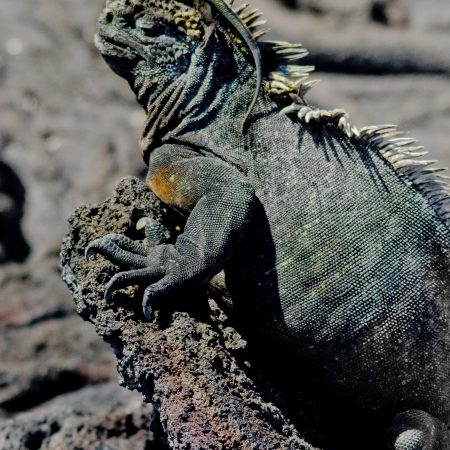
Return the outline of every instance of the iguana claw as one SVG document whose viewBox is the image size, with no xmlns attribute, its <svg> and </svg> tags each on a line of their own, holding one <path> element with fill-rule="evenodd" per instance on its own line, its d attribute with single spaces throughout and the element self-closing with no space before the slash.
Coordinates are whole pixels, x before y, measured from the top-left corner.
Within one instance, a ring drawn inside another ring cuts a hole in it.
<svg viewBox="0 0 450 450">
<path fill-rule="evenodd" d="M 120 267 L 133 268 L 144 268 L 147 264 L 147 260 L 145 256 L 147 252 L 145 246 L 126 237 L 121 235 L 111 234 L 93 241 L 85 248 L 85 257 L 92 260 L 97 253 L 107 257 L 112 262 Z"/>
<path fill-rule="evenodd" d="M 153 309 L 149 306 L 144 306 L 143 309 L 143 313 L 145 317 L 149 320 L 151 320 L 153 315 Z"/>
<path fill-rule="evenodd" d="M 141 218 L 135 227 L 139 230 L 144 229 L 148 246 L 130 239 L 125 236 L 117 234 L 111 234 L 95 240 L 86 247 L 85 254 L 87 258 L 92 259 L 96 254 L 100 254 L 120 267 L 131 269 L 117 273 L 110 279 L 105 288 L 104 297 L 105 301 L 111 301 L 116 290 L 139 284 L 146 286 L 143 301 L 143 311 L 146 318 L 151 319 L 153 309 L 152 305 L 157 297 L 172 291 L 180 284 L 171 272 L 172 265 L 178 267 L 175 260 L 179 259 L 173 246 L 162 244 L 166 239 L 163 228 L 158 222 L 148 218 Z"/>
</svg>

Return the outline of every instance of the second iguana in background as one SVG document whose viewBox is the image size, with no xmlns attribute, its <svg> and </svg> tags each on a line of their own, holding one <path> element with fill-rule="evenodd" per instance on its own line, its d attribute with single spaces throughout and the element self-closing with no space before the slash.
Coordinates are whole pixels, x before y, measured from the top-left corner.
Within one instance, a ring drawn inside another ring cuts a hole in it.
<svg viewBox="0 0 450 450">
<path fill-rule="evenodd" d="M 422 149 L 391 125 L 355 129 L 344 110 L 323 111 L 309 106 L 303 96 L 313 83 L 307 77 L 312 68 L 296 64 L 307 53 L 300 45 L 281 42 L 257 42 L 260 13 L 219 1 L 109 0 L 99 20 L 96 44 L 109 65 L 128 82 L 148 115 L 140 144 L 148 167 L 147 185 L 161 200 L 187 217 L 185 227 L 174 244 L 161 243 L 151 248 L 120 235 L 110 235 L 90 243 L 86 254 L 102 254 L 123 269 L 110 280 L 105 296 L 110 299 L 114 290 L 133 284 L 145 285 L 144 312 L 150 318 L 154 307 L 187 287 L 202 285 L 223 269 L 238 319 L 252 335 L 265 334 L 281 347 L 291 346 L 312 375 L 310 387 L 328 392 L 331 400 L 338 399 L 346 408 L 391 427 L 386 447 L 398 450 L 448 449 L 445 433 L 450 409 L 450 196 L 443 177 L 423 157 Z M 357 448 L 368 449 L 376 439 L 369 436 Z M 151 222 L 143 220 L 137 224 L 154 233 Z"/>
</svg>

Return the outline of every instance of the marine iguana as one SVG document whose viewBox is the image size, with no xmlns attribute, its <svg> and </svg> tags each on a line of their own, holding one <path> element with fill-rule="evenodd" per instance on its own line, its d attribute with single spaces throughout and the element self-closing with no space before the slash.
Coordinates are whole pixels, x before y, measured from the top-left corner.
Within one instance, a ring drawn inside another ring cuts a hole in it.
<svg viewBox="0 0 450 450">
<path fill-rule="evenodd" d="M 317 388 L 329 389 L 351 407 L 393 421 L 388 445 L 395 450 L 449 449 L 445 431 L 450 411 L 450 195 L 444 178 L 430 161 L 419 159 L 426 153 L 393 125 L 354 128 L 344 110 L 323 111 L 307 104 L 304 96 L 314 83 L 307 77 L 313 68 L 296 63 L 308 53 L 300 44 L 256 40 L 262 35 L 259 11 L 233 7 L 222 0 L 108 0 L 99 21 L 96 45 L 111 68 L 127 80 L 148 115 L 140 143 L 148 168 L 147 185 L 165 203 L 187 217 L 184 229 L 173 244 L 165 243 L 156 225 L 143 217 L 138 223 L 154 246 L 150 247 L 121 235 L 109 235 L 92 242 L 86 250 L 87 257 L 99 253 L 124 269 L 111 278 L 104 296 L 111 300 L 113 291 L 133 284 L 146 285 L 143 301 L 144 314 L 150 319 L 155 306 L 186 288 L 204 284 L 223 269 L 236 314 L 252 334 L 267 334 L 282 347 L 288 342 L 311 367 Z"/>
</svg>

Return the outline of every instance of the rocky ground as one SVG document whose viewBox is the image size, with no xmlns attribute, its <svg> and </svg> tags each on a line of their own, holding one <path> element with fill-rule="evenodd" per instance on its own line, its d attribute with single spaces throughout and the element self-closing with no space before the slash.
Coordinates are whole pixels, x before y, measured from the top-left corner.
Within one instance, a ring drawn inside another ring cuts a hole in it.
<svg viewBox="0 0 450 450">
<path fill-rule="evenodd" d="M 126 84 L 111 73 L 98 55 L 92 43 L 96 20 L 104 0 L 0 0 L 0 265 L 0 449 L 100 448 L 104 449 L 155 448 L 165 445 L 149 434 L 138 431 L 147 428 L 149 410 L 141 406 L 140 397 L 116 386 L 115 358 L 89 325 L 78 318 L 70 294 L 60 279 L 58 254 L 67 219 L 76 206 L 105 199 L 123 176 L 140 174 L 144 168 L 137 146 L 143 116 Z M 447 0 L 431 0 L 425 4 L 419 0 L 398 1 L 378 0 L 256 0 L 252 3 L 265 11 L 273 38 L 300 41 L 312 52 L 307 63 L 316 64 L 319 70 L 315 77 L 323 81 L 309 94 L 309 100 L 326 108 L 345 107 L 356 125 L 393 122 L 417 137 L 444 166 L 449 166 L 448 127 L 450 120 L 450 13 Z"/>
</svg>

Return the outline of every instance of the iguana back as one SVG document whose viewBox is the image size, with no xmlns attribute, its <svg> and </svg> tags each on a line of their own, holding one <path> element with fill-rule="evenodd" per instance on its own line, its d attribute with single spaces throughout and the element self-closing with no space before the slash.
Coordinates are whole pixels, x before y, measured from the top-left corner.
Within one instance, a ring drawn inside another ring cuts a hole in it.
<svg viewBox="0 0 450 450">
<path fill-rule="evenodd" d="M 307 357 L 320 363 L 327 360 L 325 373 L 331 386 L 342 383 L 346 390 L 364 392 L 356 401 L 366 408 L 385 408 L 387 403 L 400 408 L 412 403 L 447 420 L 450 402 L 449 370 L 450 366 L 450 292 L 449 229 L 424 197 L 383 159 L 371 142 L 360 138 L 349 138 L 332 126 L 299 123 L 278 115 L 259 120 L 254 128 L 254 136 L 256 193 L 263 207 L 272 242 L 267 253 L 275 252 L 273 268 L 261 266 L 257 257 L 261 252 L 261 239 L 249 240 L 254 248 L 246 247 L 244 263 L 241 255 L 237 260 L 243 276 L 235 285 L 246 287 L 241 303 L 259 293 L 262 303 L 267 300 L 267 285 L 277 284 L 274 302 L 281 305 L 281 322 L 308 353 Z M 274 141 L 266 130 L 272 129 L 285 130 Z M 421 388 L 424 403 L 415 401 Z M 430 379 L 436 384 L 436 391 L 430 392 Z M 249 277 L 248 266 L 255 272 Z"/>
</svg>

